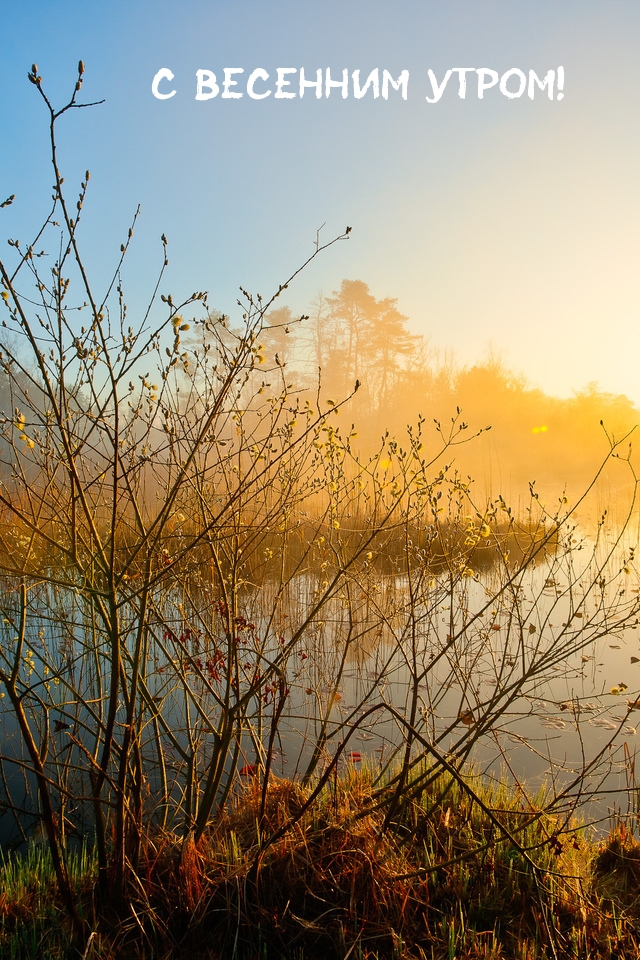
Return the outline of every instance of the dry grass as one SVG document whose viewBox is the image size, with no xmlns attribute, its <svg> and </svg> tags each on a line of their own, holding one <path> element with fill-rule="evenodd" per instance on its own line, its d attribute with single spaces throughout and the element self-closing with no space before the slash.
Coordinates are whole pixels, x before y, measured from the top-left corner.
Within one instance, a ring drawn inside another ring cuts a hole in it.
<svg viewBox="0 0 640 960">
<path fill-rule="evenodd" d="M 292 781 L 273 779 L 261 819 L 262 791 L 258 781 L 249 783 L 198 845 L 162 833 L 147 842 L 125 913 L 96 916 L 93 898 L 94 864 L 85 858 L 83 870 L 74 874 L 84 913 L 92 928 L 91 940 L 73 948 L 65 931 L 62 908 L 57 908 L 53 876 L 25 861 L 19 883 L 15 863 L 12 883 L 5 881 L 1 905 L 0 957 L 146 958 L 188 958 L 194 960 L 293 958 L 308 960 L 339 958 L 431 958 L 475 960 L 494 958 L 603 958 L 638 957 L 640 913 L 640 846 L 628 829 L 618 824 L 605 842 L 591 839 L 574 824 L 566 825 L 525 805 L 505 785 L 473 787 L 516 841 L 497 841 L 495 825 L 458 784 L 438 780 L 418 802 L 403 810 L 391 830 L 381 832 L 384 814 L 373 805 L 371 778 L 366 771 L 341 776 L 305 809 L 310 793 Z M 264 848 L 260 841 L 278 832 L 280 839 Z"/>
</svg>

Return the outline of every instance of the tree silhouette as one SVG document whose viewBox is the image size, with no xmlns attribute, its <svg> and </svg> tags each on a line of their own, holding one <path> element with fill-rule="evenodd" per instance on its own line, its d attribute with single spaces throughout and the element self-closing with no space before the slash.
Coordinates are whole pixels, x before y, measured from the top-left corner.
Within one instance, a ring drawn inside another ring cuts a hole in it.
<svg viewBox="0 0 640 960">
<path fill-rule="evenodd" d="M 375 317 L 371 326 L 367 350 L 369 361 L 369 375 L 372 390 L 378 408 L 385 408 L 390 398 L 390 393 L 397 385 L 403 370 L 402 361 L 406 361 L 415 350 L 417 342 L 420 338 L 410 334 L 406 327 L 408 318 L 397 310 L 397 298 L 387 298 L 377 302 Z"/>
<path fill-rule="evenodd" d="M 338 361 L 334 351 L 339 350 L 344 384 L 351 383 L 358 379 L 363 379 L 368 350 L 368 346 L 377 314 L 377 302 L 370 292 L 368 285 L 359 280 L 350 280 L 344 279 L 339 291 L 334 291 L 333 297 L 327 299 L 330 309 L 330 317 L 336 324 L 339 335 L 334 343 L 332 363 Z"/>
<path fill-rule="evenodd" d="M 364 281 L 344 279 L 339 290 L 326 300 L 330 311 L 325 321 L 325 327 L 331 324 L 333 337 L 323 337 L 325 346 L 330 343 L 328 356 L 334 380 L 338 374 L 339 386 L 345 389 L 360 379 L 364 387 L 361 403 L 366 402 L 372 409 L 380 409 L 388 402 L 391 389 L 397 385 L 402 369 L 402 361 L 411 355 L 419 338 L 412 336 L 407 328 L 408 318 L 398 310 L 396 298 L 375 299 Z"/>
<path fill-rule="evenodd" d="M 289 307 L 285 306 L 269 312 L 266 318 L 267 322 L 260 335 L 260 339 L 265 348 L 265 352 L 269 361 L 284 366 L 290 362 L 293 351 L 295 339 L 295 325 L 299 318 L 294 317 Z"/>
</svg>

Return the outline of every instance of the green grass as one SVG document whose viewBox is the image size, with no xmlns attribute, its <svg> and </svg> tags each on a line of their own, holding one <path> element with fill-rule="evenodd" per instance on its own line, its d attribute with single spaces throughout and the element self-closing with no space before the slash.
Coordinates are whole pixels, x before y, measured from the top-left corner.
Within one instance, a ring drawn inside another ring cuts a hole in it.
<svg viewBox="0 0 640 960">
<path fill-rule="evenodd" d="M 32 958 L 36 960 L 51 960 L 77 956 L 78 952 L 72 945 L 72 938 L 66 916 L 57 896 L 54 870 L 48 846 L 42 842 L 32 842 L 24 853 L 0 853 L 0 958 Z M 94 882 L 97 868 L 92 854 L 85 846 L 78 850 L 69 850 L 67 867 L 74 886 L 79 895 Z"/>
</svg>

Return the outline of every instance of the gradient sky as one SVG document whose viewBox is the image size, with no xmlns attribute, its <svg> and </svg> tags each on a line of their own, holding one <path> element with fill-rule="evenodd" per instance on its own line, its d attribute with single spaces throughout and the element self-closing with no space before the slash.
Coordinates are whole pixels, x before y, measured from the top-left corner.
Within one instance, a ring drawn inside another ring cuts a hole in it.
<svg viewBox="0 0 640 960">
<path fill-rule="evenodd" d="M 239 284 L 266 295 L 308 256 L 319 225 L 326 240 L 352 225 L 352 239 L 329 250 L 292 287 L 287 303 L 301 312 L 319 290 L 329 295 L 345 277 L 364 280 L 377 298 L 395 296 L 414 329 L 467 365 L 485 357 L 489 346 L 532 383 L 561 396 L 596 380 L 602 390 L 626 394 L 640 404 L 640 281 L 639 256 L 640 86 L 637 69 L 640 29 L 638 0 L 397 0 L 393 4 L 376 0 L 182 0 L 2 2 L 0 194 L 17 194 L 14 205 L 1 211 L 0 236 L 29 240 L 47 209 L 53 181 L 46 157 L 46 111 L 25 74 L 35 60 L 51 97 L 60 104 L 72 88 L 79 57 L 87 64 L 83 96 L 105 104 L 64 116 L 59 129 L 61 167 L 73 194 L 87 166 L 92 176 L 82 235 L 89 266 L 98 284 L 107 276 L 138 202 L 143 210 L 123 280 L 134 311 L 153 287 L 162 231 L 169 237 L 171 267 L 163 289 L 176 297 L 207 288 L 212 305 L 233 313 Z M 277 67 L 360 71 L 363 78 L 374 68 L 410 72 L 407 102 L 392 90 L 388 100 L 325 98 L 283 99 L 194 101 L 196 69 L 210 69 L 220 77 L 224 67 L 265 68 L 273 77 Z M 565 99 L 507 99 L 494 87 L 479 101 L 473 82 L 462 101 L 453 77 L 439 104 L 427 104 L 429 67 L 440 79 L 449 67 L 535 70 L 541 76 L 560 65 L 565 66 Z M 152 77 L 162 66 L 173 70 L 177 95 L 161 102 L 151 94 Z"/>
</svg>

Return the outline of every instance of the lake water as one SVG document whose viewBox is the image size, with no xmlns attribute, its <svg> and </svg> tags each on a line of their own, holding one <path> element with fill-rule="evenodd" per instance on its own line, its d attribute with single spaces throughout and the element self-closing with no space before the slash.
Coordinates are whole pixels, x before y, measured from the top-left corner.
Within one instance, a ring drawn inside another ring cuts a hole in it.
<svg viewBox="0 0 640 960">
<path fill-rule="evenodd" d="M 317 743 L 323 741 L 315 773 L 322 771 L 346 737 L 340 767 L 370 766 L 381 771 L 395 758 L 408 731 L 402 719 L 414 716 L 415 752 L 430 751 L 472 762 L 488 776 L 507 776 L 533 796 L 541 784 L 560 796 L 559 809 L 568 814 L 579 806 L 583 815 L 607 828 L 609 815 L 616 807 L 625 812 L 634 805 L 633 779 L 637 732 L 640 727 L 640 645 L 637 577 L 618 560 L 603 561 L 610 549 L 587 544 L 582 552 L 562 552 L 516 575 L 505 564 L 502 570 L 464 578 L 433 575 L 382 577 L 374 572 L 328 603 L 281 665 L 289 691 L 273 745 L 272 770 L 278 776 L 299 777 L 307 770 Z M 34 701 L 33 721 L 47 740 L 52 771 L 61 771 L 68 757 L 82 770 L 82 757 L 70 741 L 71 715 L 88 724 L 91 714 L 73 707 L 42 673 L 53 648 L 87 693 L 96 679 L 86 661 L 90 650 L 80 604 L 45 590 L 34 596 L 27 632 L 36 694 L 49 704 L 48 716 Z M 205 668 L 206 641 L 183 639 L 182 664 L 186 664 L 191 700 L 175 687 L 171 666 L 158 648 L 148 655 L 148 689 L 177 737 L 159 736 L 171 790 L 178 794 L 185 767 L 183 749 L 211 750 L 212 738 L 192 709 L 196 703 L 215 720 L 216 704 Z M 255 619 L 255 635 L 272 629 L 273 640 L 265 649 L 267 660 L 277 658 L 317 596 L 318 579 L 300 576 L 290 587 L 286 610 L 277 628 L 261 619 L 261 608 L 273 606 L 273 588 L 266 585 L 245 596 L 246 617 Z M 24 781 L 12 759 L 19 756 L 17 728 L 5 698 L 2 702 L 4 789 L 10 788 L 28 826 L 34 805 L 32 780 Z M 250 768 L 265 758 L 274 699 L 267 693 L 266 702 L 254 698 L 247 711 L 258 733 L 243 735 L 238 767 Z M 159 785 L 152 737 L 145 751 L 152 794 Z M 8 843 L 16 829 L 7 811 L 0 818 L 0 841 Z M 10 655 L 15 623 L 4 623 L 3 650 Z M 166 600 L 179 609 L 182 622 L 187 615 L 179 601 Z M 192 733 L 188 735 L 185 710 L 190 710 Z"/>
</svg>

